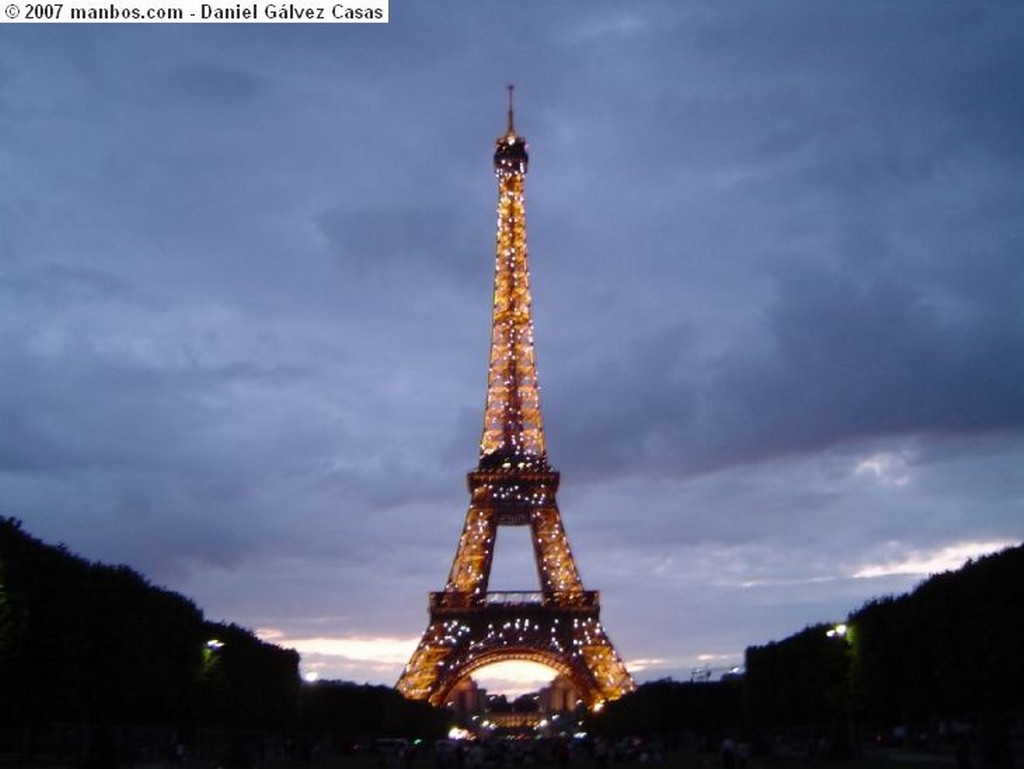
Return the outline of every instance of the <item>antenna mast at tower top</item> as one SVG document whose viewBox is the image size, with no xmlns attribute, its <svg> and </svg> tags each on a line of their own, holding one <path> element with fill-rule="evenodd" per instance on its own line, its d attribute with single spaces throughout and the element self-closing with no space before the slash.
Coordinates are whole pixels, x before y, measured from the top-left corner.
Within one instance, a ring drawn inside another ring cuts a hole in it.
<svg viewBox="0 0 1024 769">
<path fill-rule="evenodd" d="M 511 84 L 507 86 L 508 92 L 507 130 L 508 134 L 514 134 L 514 115 L 513 94 L 515 86 Z"/>
</svg>

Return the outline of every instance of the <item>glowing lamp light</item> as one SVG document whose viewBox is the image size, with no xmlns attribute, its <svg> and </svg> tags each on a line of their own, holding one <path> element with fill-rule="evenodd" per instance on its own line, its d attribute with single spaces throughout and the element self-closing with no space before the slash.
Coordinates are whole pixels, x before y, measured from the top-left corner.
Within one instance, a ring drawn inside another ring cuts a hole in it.
<svg viewBox="0 0 1024 769">
<path fill-rule="evenodd" d="M 205 644 L 205 648 L 216 651 L 224 647 L 224 643 L 216 638 L 208 640 Z"/>
<path fill-rule="evenodd" d="M 828 638 L 845 638 L 848 632 L 848 626 L 843 623 L 839 623 L 825 633 Z"/>
</svg>

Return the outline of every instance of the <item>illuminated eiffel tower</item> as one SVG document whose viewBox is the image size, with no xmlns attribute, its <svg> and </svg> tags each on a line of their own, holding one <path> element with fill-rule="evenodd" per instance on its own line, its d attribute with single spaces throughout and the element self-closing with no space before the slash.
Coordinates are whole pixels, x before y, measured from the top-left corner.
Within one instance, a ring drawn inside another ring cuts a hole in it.
<svg viewBox="0 0 1024 769">
<path fill-rule="evenodd" d="M 524 660 L 542 663 L 568 678 L 585 705 L 593 710 L 635 688 L 632 680 L 599 621 L 599 593 L 585 590 L 564 531 L 556 501 L 559 473 L 548 464 L 536 373 L 526 237 L 524 184 L 528 163 L 526 140 L 514 131 L 512 93 L 510 85 L 507 131 L 497 139 L 494 162 L 499 191 L 492 333 L 486 405 L 478 466 L 467 477 L 471 500 L 445 590 L 430 594 L 428 627 L 396 686 L 405 697 L 443 706 L 456 684 L 477 669 L 499 661 Z M 498 526 L 529 526 L 540 584 L 540 592 L 500 592 L 487 589 Z"/>
</svg>

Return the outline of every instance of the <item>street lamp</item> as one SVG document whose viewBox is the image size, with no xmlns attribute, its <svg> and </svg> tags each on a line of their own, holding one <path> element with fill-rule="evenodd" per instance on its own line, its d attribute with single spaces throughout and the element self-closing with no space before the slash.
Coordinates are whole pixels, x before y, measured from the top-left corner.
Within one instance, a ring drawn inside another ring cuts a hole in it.
<svg viewBox="0 0 1024 769">
<path fill-rule="evenodd" d="M 848 632 L 848 626 L 842 622 L 832 627 L 826 632 L 826 636 L 830 638 L 845 638 Z"/>
<path fill-rule="evenodd" d="M 202 651 L 203 670 L 204 674 L 209 674 L 217 664 L 220 650 L 226 645 L 217 638 L 211 638 L 205 642 Z"/>
<path fill-rule="evenodd" d="M 825 632 L 828 639 L 838 639 L 842 642 L 843 654 L 842 706 L 845 713 L 847 725 L 847 733 L 846 737 L 849 750 L 857 751 L 857 733 L 854 715 L 853 688 L 853 638 L 850 627 L 845 623 L 838 623 Z"/>
</svg>

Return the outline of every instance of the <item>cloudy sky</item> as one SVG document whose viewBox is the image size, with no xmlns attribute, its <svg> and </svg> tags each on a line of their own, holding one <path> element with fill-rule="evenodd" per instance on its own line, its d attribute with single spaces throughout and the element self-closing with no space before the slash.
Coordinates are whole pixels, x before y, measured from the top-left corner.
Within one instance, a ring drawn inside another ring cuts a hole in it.
<svg viewBox="0 0 1024 769">
<path fill-rule="evenodd" d="M 906 591 L 928 574 L 1024 539 L 1024 8 L 1019 2 L 519 2 L 392 2 L 389 25 L 0 25 L 0 514 L 21 518 L 28 532 L 93 559 L 131 565 L 155 583 L 189 595 L 213 619 L 233 621 L 302 651 L 304 672 L 391 685 L 427 624 L 427 592 L 443 588 L 468 503 L 464 474 L 475 466 L 484 403 L 495 224 L 494 140 L 504 128 L 505 83 L 517 83 L 517 127 L 531 143 L 527 196 L 538 361 L 550 459 L 563 474 L 558 503 L 587 588 L 601 590 L 604 626 L 639 681 L 740 664 L 744 649 L 847 614 L 874 596 Z M 537 582 L 523 530 L 500 531 L 492 588 L 532 589 Z"/>
</svg>

